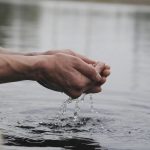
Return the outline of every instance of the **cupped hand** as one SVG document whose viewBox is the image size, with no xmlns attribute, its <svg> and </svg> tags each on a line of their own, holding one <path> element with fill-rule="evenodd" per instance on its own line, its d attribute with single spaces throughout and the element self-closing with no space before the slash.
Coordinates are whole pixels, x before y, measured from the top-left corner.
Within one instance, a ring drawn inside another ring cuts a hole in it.
<svg viewBox="0 0 150 150">
<path fill-rule="evenodd" d="M 95 83 L 95 84 L 92 85 L 90 89 L 86 91 L 87 95 L 89 93 L 98 93 L 102 91 L 102 85 L 106 82 L 107 78 L 110 74 L 110 66 L 109 66 L 105 64 L 104 67 L 102 67 L 104 63 L 100 62 L 98 62 L 93 66 L 95 66 L 96 72 L 100 74 L 101 76 L 101 80 L 100 81 Z"/>
<path fill-rule="evenodd" d="M 58 54 L 51 55 L 41 56 L 43 59 L 42 63 L 40 63 L 40 75 L 38 75 L 37 81 L 42 85 L 50 89 L 63 92 L 67 94 L 69 96 L 73 98 L 77 98 L 78 97 L 90 89 L 96 84 L 96 85 L 100 82 L 102 78 L 100 75 L 101 71 L 104 70 L 105 65 L 102 62 L 100 68 L 99 66 L 99 74 L 96 70 L 94 66 L 87 63 L 81 59 L 77 57 L 70 55 L 62 53 L 56 53 Z"/>
</svg>

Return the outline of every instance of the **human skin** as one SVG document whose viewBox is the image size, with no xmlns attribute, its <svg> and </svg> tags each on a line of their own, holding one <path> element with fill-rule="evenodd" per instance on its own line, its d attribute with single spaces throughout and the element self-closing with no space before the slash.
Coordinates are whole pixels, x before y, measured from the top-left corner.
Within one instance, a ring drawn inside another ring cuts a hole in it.
<svg viewBox="0 0 150 150">
<path fill-rule="evenodd" d="M 57 51 L 50 54 L 49 55 L 50 51 L 44 53 L 33 55 L 7 54 L 6 53 L 0 54 L 0 83 L 12 82 L 16 81 L 27 80 L 32 80 L 37 81 L 42 85 L 53 90 L 60 91 L 65 93 L 69 96 L 73 98 L 77 98 L 78 97 L 83 93 L 96 93 L 101 91 L 101 87 L 100 86 L 106 81 L 106 77 L 108 76 L 110 72 L 109 70 L 109 66 L 104 65 L 104 63 L 97 63 L 83 56 L 79 55 L 80 56 L 76 56 L 73 54 L 67 54 L 71 52 L 69 51 Z M 102 75 L 101 76 L 97 74 L 97 72 Z"/>
<path fill-rule="evenodd" d="M 77 57 L 81 59 L 88 64 L 94 65 L 94 67 L 97 63 L 97 61 L 95 61 L 86 57 L 86 56 L 81 55 L 69 49 L 61 50 L 50 50 L 42 52 L 32 52 L 26 53 L 12 52 L 9 50 L 5 48 L 0 47 L 0 54 L 4 54 L 19 55 L 30 56 L 45 55 L 53 55 L 58 53 L 62 53 L 70 55 Z M 105 64 L 105 67 L 101 74 L 104 78 L 110 75 L 110 66 L 109 66 Z"/>
</svg>

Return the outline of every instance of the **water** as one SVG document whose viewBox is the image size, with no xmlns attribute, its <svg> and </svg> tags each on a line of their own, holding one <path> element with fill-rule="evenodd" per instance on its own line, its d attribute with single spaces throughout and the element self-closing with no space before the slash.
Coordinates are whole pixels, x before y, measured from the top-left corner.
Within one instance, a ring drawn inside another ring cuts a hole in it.
<svg viewBox="0 0 150 150">
<path fill-rule="evenodd" d="M 150 150 L 150 130 L 149 126 L 150 122 L 150 68 L 150 6 L 145 6 L 113 5 L 109 4 L 73 2 L 53 1 L 30 2 L 26 1 L 5 1 L 0 3 L 0 45 L 9 48 L 22 52 L 36 51 L 52 49 L 64 49 L 69 48 L 98 60 L 102 60 L 111 65 L 112 73 L 107 82 L 103 87 L 102 93 L 92 95 L 93 100 L 86 96 L 84 101 L 74 102 L 61 106 L 67 98 L 64 94 L 51 91 L 42 87 L 38 83 L 30 81 L 6 84 L 0 85 L 0 128 L 2 129 L 4 137 L 4 148 L 8 150 L 27 150 L 40 149 L 45 150 L 80 149 L 93 150 L 97 149 L 116 150 Z M 63 106 L 64 108 L 64 114 L 58 119 L 58 113 Z"/>
<path fill-rule="evenodd" d="M 79 121 L 80 109 L 79 102 L 84 102 L 85 98 L 87 95 L 88 94 L 84 94 L 80 97 L 82 98 L 73 99 L 69 97 L 67 100 L 65 100 L 60 108 L 60 109 L 59 113 L 57 117 L 58 121 L 57 119 L 58 122 L 62 120 L 63 117 L 65 117 L 65 113 L 67 112 L 67 107 L 69 104 L 74 102 L 75 104 L 73 116 L 74 123 L 75 122 Z M 94 112 L 93 99 L 92 94 L 90 94 L 90 111 L 93 112 Z M 95 112 L 97 113 L 96 110 Z"/>
</svg>

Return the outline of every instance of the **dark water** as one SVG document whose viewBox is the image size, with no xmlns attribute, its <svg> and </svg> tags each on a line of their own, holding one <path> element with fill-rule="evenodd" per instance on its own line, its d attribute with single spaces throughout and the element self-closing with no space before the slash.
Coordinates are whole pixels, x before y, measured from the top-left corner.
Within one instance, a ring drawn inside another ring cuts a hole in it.
<svg viewBox="0 0 150 150">
<path fill-rule="evenodd" d="M 18 50 L 19 52 L 37 51 L 51 49 L 64 49 L 69 48 L 98 60 L 103 60 L 112 66 L 112 74 L 108 81 L 104 86 L 101 94 L 93 95 L 93 102 L 94 111 L 92 111 L 89 96 L 85 97 L 84 101 L 79 103 L 80 110 L 78 120 L 74 119 L 75 102 L 68 104 L 66 113 L 58 121 L 57 115 L 62 104 L 67 98 L 65 95 L 48 90 L 42 87 L 35 82 L 20 82 L 0 85 L 0 128 L 2 129 L 4 137 L 4 149 L 11 150 L 31 150 L 35 149 L 54 150 L 66 149 L 79 150 L 149 150 L 150 148 L 150 55 L 150 7 L 146 6 L 110 5 L 97 3 L 64 2 L 46 1 L 38 2 L 12 1 L 8 2 L 0 2 L 0 46 Z"/>
</svg>

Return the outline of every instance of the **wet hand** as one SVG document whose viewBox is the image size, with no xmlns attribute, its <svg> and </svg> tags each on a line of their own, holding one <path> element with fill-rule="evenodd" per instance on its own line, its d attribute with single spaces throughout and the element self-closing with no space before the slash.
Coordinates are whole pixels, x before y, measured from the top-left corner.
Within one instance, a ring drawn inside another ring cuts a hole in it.
<svg viewBox="0 0 150 150">
<path fill-rule="evenodd" d="M 107 65 L 101 62 L 97 62 L 97 63 L 93 65 L 95 67 L 97 74 L 98 72 L 101 77 L 101 80 L 100 81 L 93 84 L 90 89 L 86 91 L 87 95 L 89 93 L 97 93 L 102 91 L 102 85 L 106 82 L 107 78 L 110 74 L 110 66 Z"/>
<path fill-rule="evenodd" d="M 100 82 L 98 83 L 96 88 L 89 91 L 90 92 L 97 92 L 102 90 L 101 87 L 106 81 L 106 79 L 110 74 L 110 66 L 105 64 L 105 66 L 102 71 L 100 66 L 104 63 L 100 62 L 97 62 L 91 59 L 87 58 L 87 57 L 77 53 L 69 49 L 65 49 L 67 50 L 50 50 L 43 53 L 45 55 L 52 55 L 60 53 L 62 53 L 70 55 L 77 57 L 81 59 L 88 64 L 90 64 L 94 66 L 97 71 L 101 76 L 102 78 Z"/>
<path fill-rule="evenodd" d="M 67 94 L 69 96 L 73 98 L 76 98 L 80 96 L 88 90 L 92 88 L 93 84 L 94 83 L 98 83 L 100 82 L 102 78 L 101 77 L 93 66 L 86 63 L 81 59 L 77 57 L 61 53 L 57 53 L 59 54 L 49 55 L 51 56 L 45 55 L 47 56 L 42 55 L 42 61 L 39 66 L 41 66 L 39 68 L 40 72 L 36 80 L 42 85 L 50 89 L 63 92 Z M 105 66 L 104 64 L 101 64 L 101 70 L 103 70 Z"/>
</svg>

